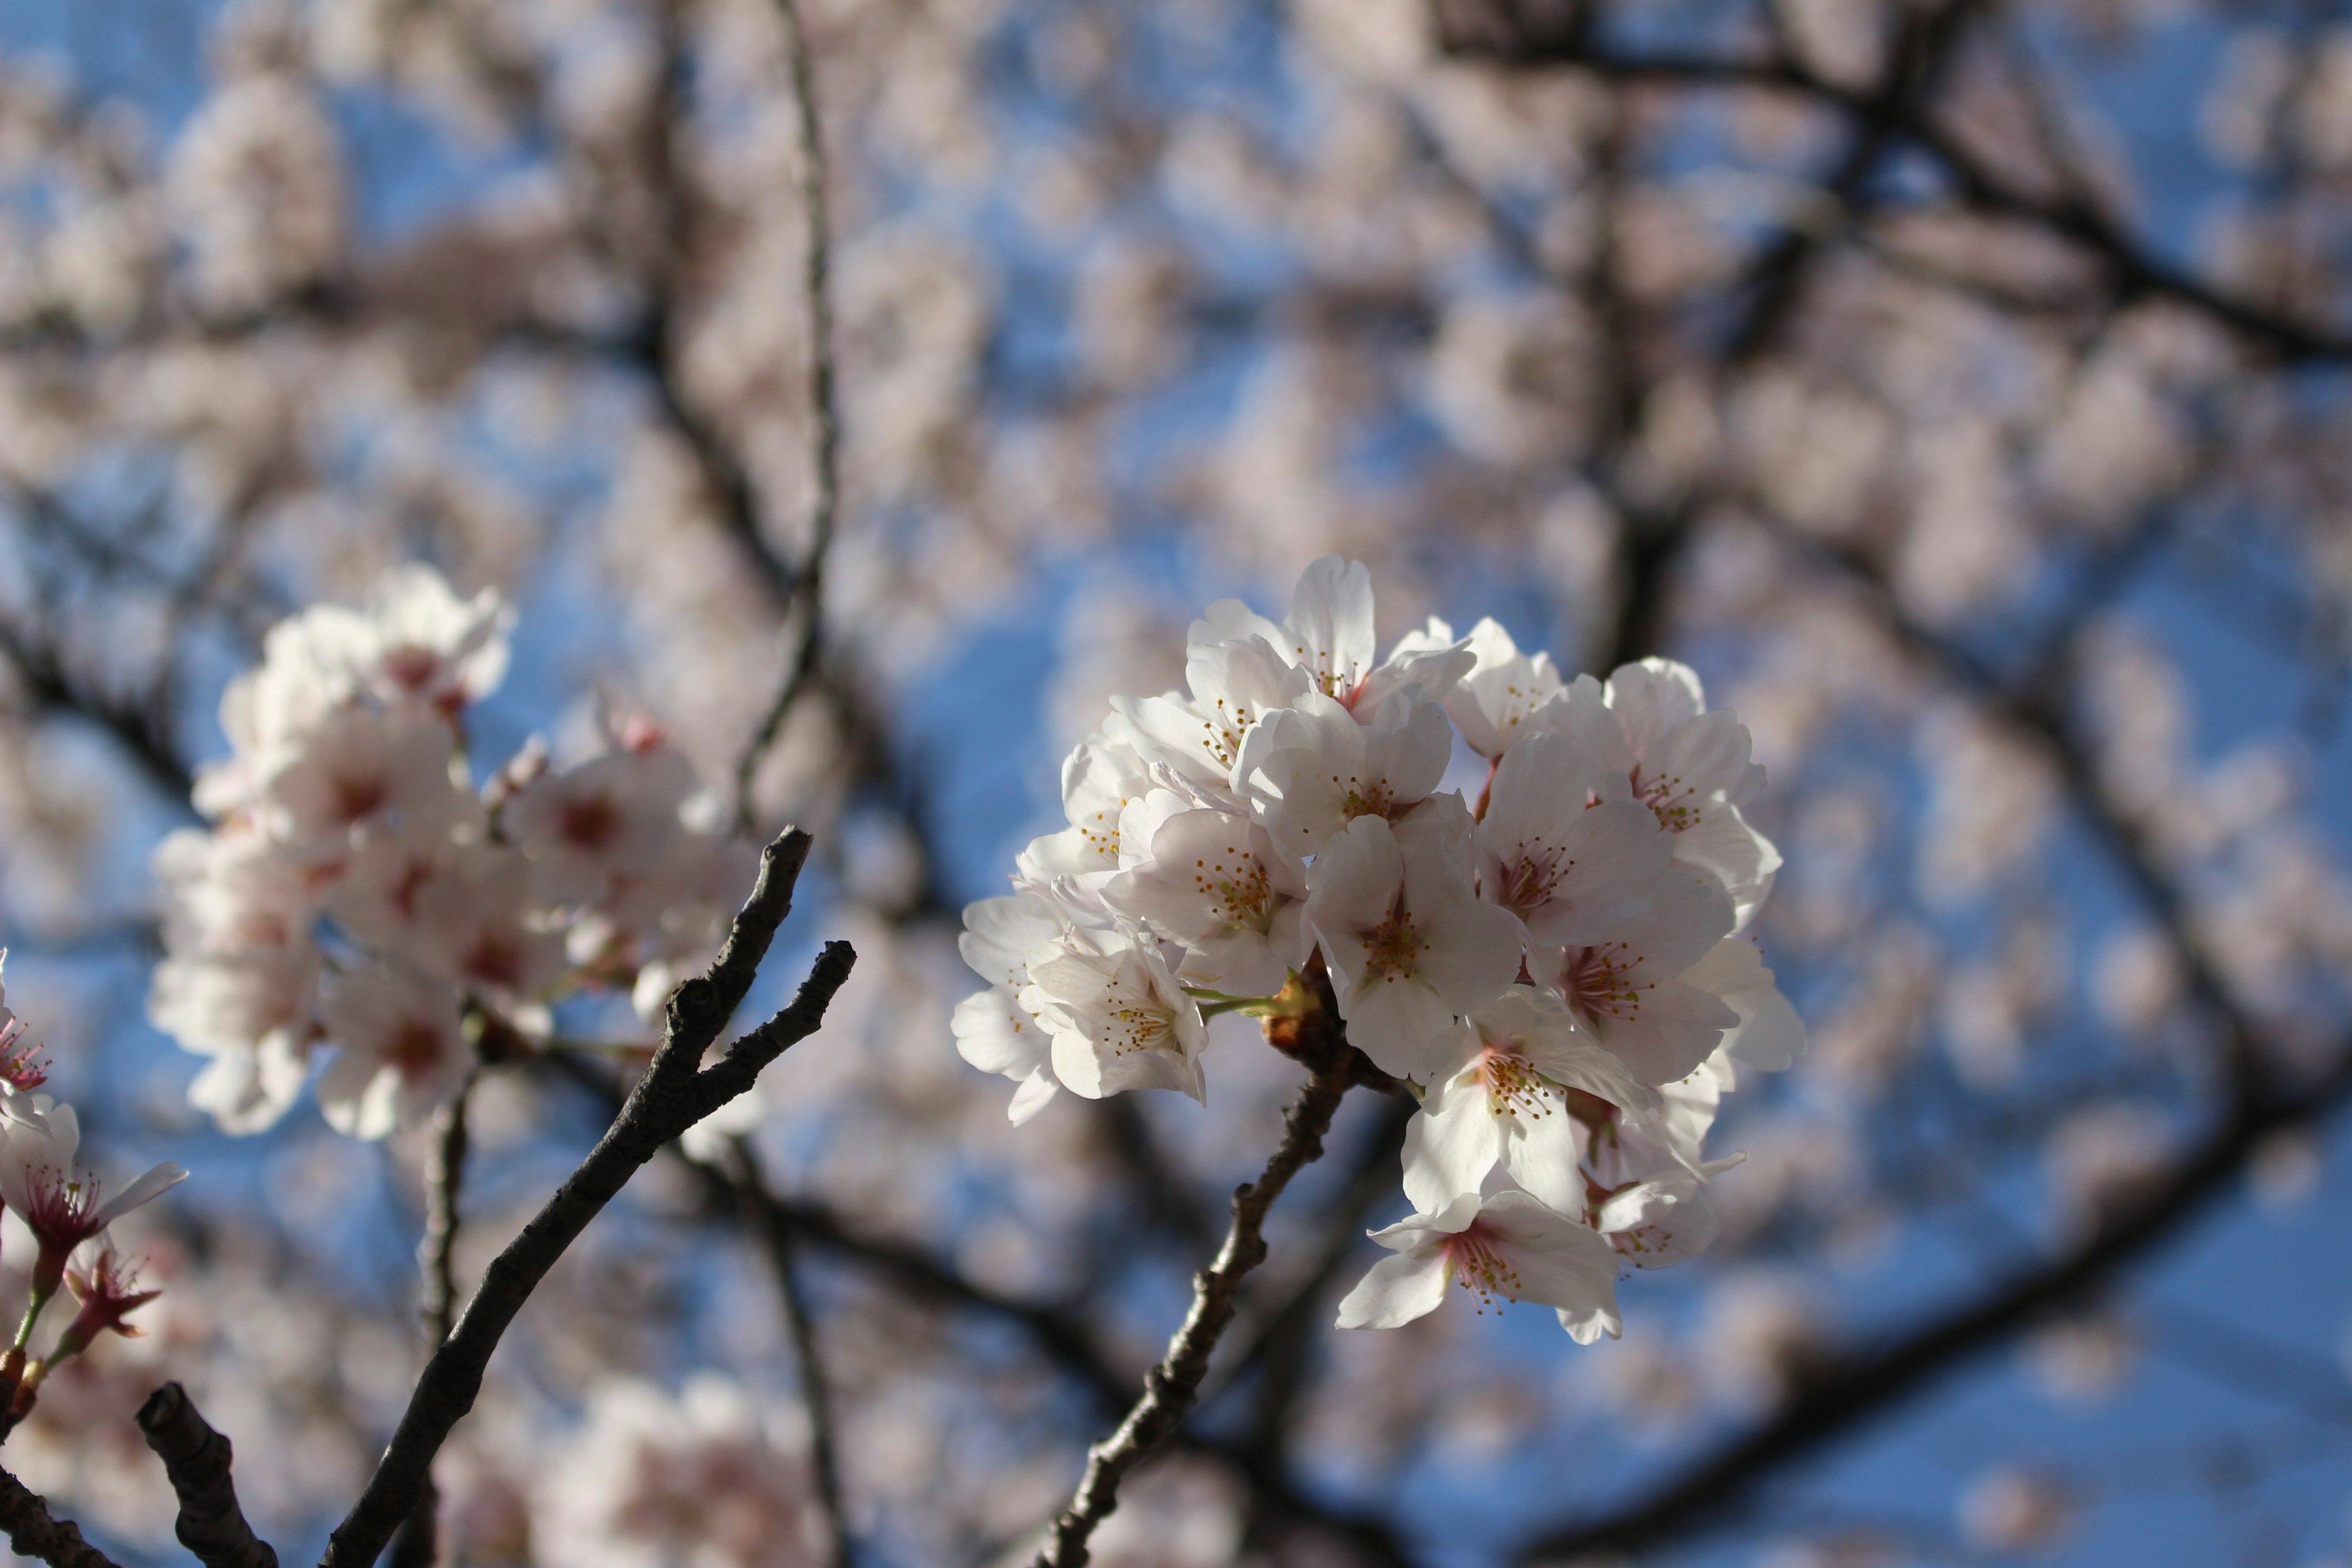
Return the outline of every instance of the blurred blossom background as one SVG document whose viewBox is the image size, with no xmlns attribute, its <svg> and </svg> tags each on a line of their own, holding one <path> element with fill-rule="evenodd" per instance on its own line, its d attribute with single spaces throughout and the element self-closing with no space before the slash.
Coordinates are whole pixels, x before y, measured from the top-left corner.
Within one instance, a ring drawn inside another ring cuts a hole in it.
<svg viewBox="0 0 2352 1568">
<path fill-rule="evenodd" d="M 1712 1188 L 1726 1232 L 1703 1259 L 1626 1285 L 1624 1340 L 1578 1349 L 1538 1307 L 1339 1335 L 1331 1310 L 1402 1205 L 1396 1109 L 1365 1097 L 1283 1206 L 1208 1400 L 1097 1543 L 1121 1568 L 1636 1562 L 1837 1566 L 2010 1562 L 2336 1568 L 2352 1562 L 2352 17 L 2338 5 L 2228 0 L 803 0 L 829 171 L 844 479 L 814 676 L 753 780 L 757 820 L 811 826 L 820 861 L 753 1005 L 778 1000 L 822 937 L 853 940 L 860 963 L 824 1030 L 767 1074 L 747 1129 L 801 1247 L 863 1562 L 990 1565 L 1033 1536 L 1177 1319 L 1234 1184 L 1260 1165 L 1297 1069 L 1223 1017 L 1211 1098 L 1061 1099 L 1025 1128 L 951 1047 L 958 915 L 1057 814 L 1057 763 L 1119 693 L 1178 685 L 1187 621 L 1225 593 L 1277 614 L 1306 562 L 1336 552 L 1370 564 L 1383 637 L 1488 615 L 1573 669 L 1671 653 L 1750 727 L 1771 782 L 1752 815 L 1790 864 L 1757 933 L 1814 1041 L 1797 1069 L 1739 1094 L 1716 1141 L 1749 1157 Z M 10 1006 L 47 1032 L 58 1088 L 112 1160 L 180 1158 L 195 1178 L 123 1227 L 167 1287 L 148 1337 L 59 1373 L 6 1462 L 128 1562 L 176 1562 L 170 1493 L 127 1419 L 155 1382 L 181 1377 L 236 1443 L 247 1507 L 289 1561 L 317 1550 L 366 1475 L 422 1360 L 415 1280 L 425 1129 L 370 1145 L 331 1134 L 309 1100 L 264 1135 L 229 1138 L 185 1103 L 199 1066 L 145 1021 L 161 908 L 148 858 L 226 745 L 217 702 L 273 621 L 415 560 L 519 604 L 513 673 L 468 721 L 483 756 L 642 713 L 728 780 L 793 657 L 813 502 L 795 109 L 775 0 L 5 0 L 0 6 L 0 918 Z M 680 1167 L 651 1166 L 531 1303 L 437 1473 L 450 1563 L 761 1568 L 818 1561 L 796 1355 L 757 1236 Z M 606 1108 L 562 1079 L 510 1074 L 480 1090 L 460 1274 L 478 1269 L 593 1139 Z M 0 1289 L 22 1293 L 26 1246 L 11 1219 Z"/>
</svg>

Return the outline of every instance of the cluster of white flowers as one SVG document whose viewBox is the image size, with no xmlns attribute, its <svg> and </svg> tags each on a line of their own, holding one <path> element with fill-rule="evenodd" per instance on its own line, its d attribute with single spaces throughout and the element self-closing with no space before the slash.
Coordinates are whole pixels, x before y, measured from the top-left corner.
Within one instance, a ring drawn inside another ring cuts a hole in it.
<svg viewBox="0 0 2352 1568">
<path fill-rule="evenodd" d="M 685 756 L 644 721 L 606 726 L 605 749 L 567 769 L 553 769 L 536 741 L 478 784 L 467 753 L 465 711 L 504 677 L 512 611 L 489 592 L 462 600 L 429 568 L 405 567 L 386 576 L 365 611 L 318 605 L 272 629 L 261 665 L 230 685 L 221 712 L 235 754 L 200 777 L 195 800 L 215 826 L 173 833 L 156 853 L 170 910 L 149 1009 L 156 1026 L 212 1062 L 192 1086 L 191 1099 L 232 1131 L 271 1124 L 298 1099 L 322 1041 L 335 1047 L 317 1088 L 328 1121 L 343 1132 L 372 1139 L 425 1116 L 461 1089 L 489 1024 L 518 1038 L 546 1033 L 550 1004 L 585 986 L 634 992 L 641 1013 L 656 1010 L 677 977 L 713 952 L 752 868 L 751 852 L 719 831 L 719 810 Z"/>
<path fill-rule="evenodd" d="M 25 1311 L 11 1344 L 0 1357 L 0 1437 L 29 1409 L 49 1371 L 88 1350 L 105 1332 L 135 1337 L 141 1331 L 126 1321 L 128 1314 L 160 1293 L 137 1289 L 136 1270 L 116 1252 L 108 1230 L 115 1219 L 152 1201 L 187 1177 L 185 1169 L 170 1162 L 152 1167 L 109 1197 L 107 1184 L 83 1156 L 77 1111 L 41 1091 L 48 1066 L 25 1024 L 6 1006 L 5 980 L 0 980 L 0 1206 L 15 1213 L 32 1235 L 37 1247 Z M 79 1308 L 45 1353 L 27 1362 L 36 1326 L 62 1285 L 70 1290 Z"/>
<path fill-rule="evenodd" d="M 1706 1159 L 1703 1142 L 1738 1065 L 1777 1070 L 1804 1048 L 1804 1030 L 1744 931 L 1768 893 L 1780 857 L 1740 812 L 1763 784 L 1746 730 L 1729 711 L 1708 712 L 1691 670 L 1660 659 L 1565 682 L 1545 654 L 1523 655 L 1491 619 L 1460 639 L 1435 619 L 1378 659 L 1368 569 L 1330 556 L 1309 566 L 1281 625 L 1224 600 L 1190 627 L 1186 693 L 1114 700 L 1110 718 L 1063 766 L 1067 828 L 1035 839 L 1019 857 L 1013 893 L 966 909 L 963 955 L 991 984 L 958 1007 L 954 1032 L 967 1061 L 1018 1081 L 1012 1118 L 1031 1117 L 1062 1087 L 1090 1099 L 1131 1088 L 1171 1088 L 1202 1099 L 1205 1016 L 1232 1009 L 1268 1016 L 1311 1007 L 1325 976 L 1351 1044 L 1419 1099 L 1404 1152 L 1404 1190 L 1418 1212 L 1374 1237 L 1391 1251 L 1340 1306 L 1341 1326 L 1394 1326 L 1433 1310 L 1451 1279 L 1481 1296 L 1547 1302 L 1580 1342 L 1617 1331 L 1617 1266 L 1663 1267 L 1706 1247 L 1716 1228 L 1702 1186 L 1732 1161 Z M 1475 805 L 1441 785 L 1457 764 L 1457 738 L 1479 786 Z"/>
</svg>

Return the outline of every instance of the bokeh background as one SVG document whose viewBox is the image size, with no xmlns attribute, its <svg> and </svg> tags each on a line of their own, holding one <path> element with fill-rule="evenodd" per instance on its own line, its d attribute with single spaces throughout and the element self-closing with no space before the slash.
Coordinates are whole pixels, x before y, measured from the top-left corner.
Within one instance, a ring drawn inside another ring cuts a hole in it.
<svg viewBox="0 0 2352 1568">
<path fill-rule="evenodd" d="M 1024 1129 L 951 1048 L 957 916 L 1057 814 L 1056 764 L 1118 693 L 1175 685 L 1187 619 L 1228 592 L 1276 614 L 1300 565 L 1335 551 L 1370 563 L 1384 633 L 1490 615 L 1571 668 L 1672 653 L 1749 724 L 1772 783 L 1756 816 L 1790 861 L 1759 934 L 1814 1043 L 1797 1070 L 1740 1094 L 1717 1137 L 1749 1158 L 1714 1188 L 1727 1234 L 1702 1260 L 1628 1285 L 1624 1341 L 1579 1350 L 1538 1308 L 1338 1336 L 1329 1313 L 1401 1200 L 1394 1110 L 1351 1102 L 1326 1160 L 1295 1188 L 1209 1401 L 1100 1544 L 1108 1563 L 1464 1565 L 1582 1559 L 1839 1567 L 2005 1561 L 2313 1568 L 2352 1562 L 2352 1171 L 2347 593 L 2352 595 L 2352 16 L 2313 0 L 804 0 L 830 169 L 845 489 L 810 682 L 757 774 L 758 819 L 814 827 L 822 863 L 756 1005 L 836 934 L 862 956 L 829 1025 L 769 1076 L 752 1137 L 803 1264 L 862 1562 L 982 1565 L 1019 1551 L 1178 1316 L 1230 1186 L 1261 1161 L 1296 1069 L 1223 1018 L 1205 1110 L 1164 1095 L 1058 1103 Z M 289 1561 L 317 1548 L 363 1477 L 414 1376 L 421 1136 L 342 1140 L 306 1104 L 267 1135 L 226 1138 L 184 1105 L 198 1064 L 144 1022 L 158 910 L 147 857 L 224 742 L 215 705 L 273 620 L 415 559 L 520 603 L 515 670 L 472 721 L 479 754 L 644 712 L 727 780 L 798 645 L 813 494 L 794 108 L 774 0 L 8 0 L 0 5 L 0 912 L 10 1005 L 49 1035 L 58 1083 L 113 1159 L 182 1158 L 195 1174 L 134 1237 L 169 1289 L 151 1335 L 58 1379 L 4 1459 L 130 1562 L 174 1562 L 169 1497 L 127 1417 L 162 1376 L 183 1377 L 236 1445 L 247 1505 Z M 783 1568 L 806 1487 L 797 1365 L 757 1228 L 677 1168 L 653 1167 L 533 1304 L 440 1473 L 448 1562 Z M 518 1068 L 484 1085 L 462 1266 L 477 1268 L 593 1139 L 604 1108 L 572 1082 Z M 654 1434 L 697 1423 L 763 1458 L 653 1472 Z M 635 1485 L 668 1506 L 612 1522 L 596 1500 Z"/>
</svg>

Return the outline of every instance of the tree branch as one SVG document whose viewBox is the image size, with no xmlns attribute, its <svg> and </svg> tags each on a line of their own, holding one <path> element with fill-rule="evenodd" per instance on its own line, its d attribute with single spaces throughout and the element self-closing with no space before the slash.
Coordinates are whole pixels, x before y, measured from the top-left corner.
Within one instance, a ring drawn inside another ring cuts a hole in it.
<svg viewBox="0 0 2352 1568">
<path fill-rule="evenodd" d="M 1577 68 L 1614 82 L 1766 89 L 1796 94 L 1864 121 L 1881 120 L 1946 169 L 1964 203 L 1982 211 L 2033 224 L 2099 257 L 2123 295 L 2164 297 L 2199 310 L 2288 361 L 2352 360 L 2352 336 L 2340 328 L 2284 315 L 2230 294 L 2163 259 L 2103 213 L 2074 196 L 2050 198 L 2025 192 L 2000 179 L 1916 102 L 1882 103 L 1873 93 L 1831 80 L 1797 59 L 1778 56 L 1748 57 L 1664 50 L 1622 53 L 1593 42 L 1586 29 L 1555 35 L 1506 36 L 1488 30 L 1444 38 L 1447 53 L 1510 69 Z"/>
<path fill-rule="evenodd" d="M 139 1410 L 135 1419 L 149 1447 L 161 1459 L 179 1502 L 174 1535 L 207 1568 L 278 1568 L 277 1552 L 255 1535 L 236 1500 L 231 1471 L 233 1450 L 229 1439 L 208 1425 L 177 1382 L 171 1382 L 156 1391 Z"/>
<path fill-rule="evenodd" d="M 468 1147 L 467 1105 L 474 1081 L 470 1078 L 459 1095 L 436 1115 L 434 1139 L 425 1175 L 427 1202 L 425 1227 L 418 1248 L 422 1286 L 420 1310 L 430 1350 L 437 1350 L 447 1339 L 454 1325 L 457 1305 L 453 1258 L 460 1225 L 458 1208 Z M 421 1494 L 395 1537 L 391 1558 L 392 1568 L 432 1568 L 437 1554 L 437 1489 L 428 1470 Z"/>
<path fill-rule="evenodd" d="M 739 1197 L 746 1221 L 763 1242 L 777 1282 L 790 1339 L 799 1365 L 803 1399 L 809 1417 L 811 1458 L 818 1500 L 824 1511 L 832 1551 L 832 1568 L 852 1568 L 856 1559 L 843 1498 L 831 1402 L 824 1373 L 813 1318 L 797 1271 L 797 1237 L 782 1205 L 756 1201 L 769 1190 L 756 1156 L 747 1141 L 740 1137 L 729 1141 Z"/>
<path fill-rule="evenodd" d="M 2227 1189 L 2264 1139 L 2326 1115 L 2352 1093 L 2352 1040 L 2337 1068 L 2298 1094 L 2252 1102 L 2214 1130 L 2149 1197 L 2068 1253 L 1876 1349 L 1851 1354 L 1818 1375 L 1779 1415 L 1727 1443 L 1632 1503 L 1590 1521 L 1555 1529 L 1527 1542 L 1515 1555 L 1522 1563 L 1573 1560 L 1616 1552 L 1629 1553 L 1727 1524 L 1749 1502 L 1762 1479 L 1913 1397 L 1975 1356 L 1998 1346 L 2105 1284 L 2114 1275 L 2178 1233 Z"/>
<path fill-rule="evenodd" d="M 12 1549 L 21 1556 L 37 1560 L 56 1568 L 119 1568 L 115 1563 L 84 1540 L 75 1523 L 50 1516 L 44 1499 L 31 1491 L 9 1471 L 0 1468 L 0 1532 L 5 1532 Z"/>
<path fill-rule="evenodd" d="M 824 569 L 838 511 L 840 427 L 834 342 L 834 320 L 829 273 L 831 247 L 826 175 L 811 46 L 797 0 L 776 0 L 787 40 L 800 167 L 800 197 L 803 226 L 803 292 L 809 333 L 807 358 L 812 428 L 810 456 L 814 489 L 807 551 L 793 579 L 790 607 L 801 616 L 795 646 L 782 683 L 737 764 L 736 791 L 739 821 L 748 826 L 755 773 L 814 670 L 821 647 Z"/>
<path fill-rule="evenodd" d="M 383 1459 L 357 1502 L 331 1536 L 321 1568 L 369 1568 L 424 1490 L 434 1455 L 478 1396 L 487 1363 L 508 1326 L 556 1261 L 635 1173 L 680 1133 L 750 1088 L 762 1068 L 820 1026 L 825 1008 L 848 974 L 856 956 L 847 942 L 828 942 L 793 1003 L 764 1024 L 736 1039 L 717 1064 L 697 1067 L 748 992 L 761 958 L 790 909 L 793 887 L 811 845 L 807 834 L 790 828 L 765 848 L 759 879 L 709 971 L 681 984 L 669 999 L 662 1045 L 595 1148 L 490 1266 L 447 1341 L 430 1358 Z"/>
<path fill-rule="evenodd" d="M 1074 1500 L 1049 1527 L 1047 1542 L 1036 1559 L 1037 1568 L 1084 1568 L 1090 1534 L 1116 1509 L 1118 1486 L 1127 1471 L 1173 1436 L 1196 1396 L 1216 1342 L 1233 1319 L 1241 1281 L 1267 1254 L 1262 1229 L 1266 1214 L 1297 1172 L 1320 1155 L 1324 1135 L 1354 1073 L 1354 1050 L 1341 1043 L 1316 1070 L 1286 1116 L 1284 1137 L 1257 1182 L 1237 1188 L 1233 1200 L 1233 1219 L 1223 1246 L 1210 1268 L 1196 1278 L 1193 1301 L 1162 1361 L 1147 1375 L 1144 1391 L 1112 1434 L 1093 1446 Z"/>
</svg>

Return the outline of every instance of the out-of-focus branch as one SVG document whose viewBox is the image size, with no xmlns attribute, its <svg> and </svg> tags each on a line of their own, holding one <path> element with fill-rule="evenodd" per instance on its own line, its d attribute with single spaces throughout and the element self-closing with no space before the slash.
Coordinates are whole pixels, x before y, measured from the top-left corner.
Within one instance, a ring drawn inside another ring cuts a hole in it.
<svg viewBox="0 0 2352 1568">
<path fill-rule="evenodd" d="M 760 963 L 790 909 L 793 888 L 811 846 L 808 834 L 790 828 L 766 847 L 758 881 L 709 971 L 679 986 L 668 1003 L 661 1047 L 596 1146 L 491 1265 L 446 1342 L 430 1358 L 385 1454 L 357 1502 L 331 1537 L 321 1568 L 369 1568 L 422 1494 L 435 1454 L 478 1396 L 486 1365 L 508 1326 L 556 1261 L 635 1173 L 671 1141 L 751 1086 L 761 1069 L 820 1026 L 827 1005 L 847 977 L 856 956 L 846 942 L 828 943 L 793 1003 L 762 1025 L 737 1038 L 710 1068 L 698 1065 L 748 993 Z"/>
<path fill-rule="evenodd" d="M 1829 79 L 1799 59 L 1786 56 L 1716 54 L 1663 49 L 1632 52 L 1594 42 L 1588 28 L 1529 34 L 1491 26 L 1455 26 L 1445 29 L 1444 47 L 1455 57 L 1519 69 L 1574 68 L 1615 83 L 1758 89 L 1798 95 L 1865 122 L 1879 118 L 1945 170 L 1962 202 L 1979 211 L 2029 222 L 2095 255 L 2105 266 L 2118 292 L 2127 298 L 2156 296 L 2192 308 L 2287 361 L 2352 360 L 2352 334 L 2339 327 L 2301 320 L 2237 297 L 2171 264 L 2100 210 L 2074 195 L 2046 196 L 2017 188 L 1948 132 L 1916 100 L 1885 104 L 1873 92 Z"/>
<path fill-rule="evenodd" d="M 1260 1376 L 1250 1404 L 1243 1444 L 1269 1465 L 1283 1466 L 1293 1412 L 1309 1385 L 1314 1346 L 1328 1328 L 1327 1296 L 1357 1248 L 1379 1205 L 1395 1201 L 1399 1189 L 1398 1171 L 1406 1129 L 1416 1106 L 1409 1099 L 1398 1098 L 1382 1102 L 1379 1118 L 1359 1152 L 1346 1187 L 1331 1205 L 1311 1265 L 1285 1298 L 1253 1321 L 1245 1320 L 1245 1333 L 1230 1358 L 1228 1378 L 1235 1381 L 1255 1367 Z"/>
<path fill-rule="evenodd" d="M 809 1418 L 812 1465 L 818 1501 L 824 1513 L 834 1568 L 851 1568 L 856 1560 L 840 1480 L 835 1428 L 814 1319 L 807 1303 L 798 1265 L 798 1244 L 788 1215 L 781 1205 L 757 1202 L 757 1196 L 769 1191 L 757 1157 L 747 1140 L 730 1139 L 730 1153 L 746 1222 L 764 1245 L 783 1305 L 787 1329 L 799 1366 L 803 1403 Z"/>
<path fill-rule="evenodd" d="M 96 689 L 68 668 L 55 646 L 0 615 L 0 654 L 15 669 L 32 702 L 46 712 L 76 714 L 100 728 L 121 745 L 162 795 L 184 806 L 193 787 L 193 774 L 146 706 Z"/>
<path fill-rule="evenodd" d="M 164 1384 L 140 1409 L 135 1419 L 149 1447 L 161 1459 L 179 1503 L 174 1535 L 207 1568 L 278 1568 L 278 1553 L 253 1532 L 236 1499 L 231 1471 L 233 1450 L 229 1439 L 208 1425 L 177 1382 Z"/>
<path fill-rule="evenodd" d="M 1858 1352 L 1823 1371 L 1781 1412 L 1620 1510 L 1543 1535 L 1526 1549 L 1522 1559 L 1550 1559 L 1638 1549 L 1722 1522 L 1748 1501 L 1762 1479 L 1929 1386 L 1937 1378 L 2105 1285 L 2126 1268 L 2181 1231 L 2230 1187 L 2267 1138 L 2326 1116 L 2352 1093 L 2352 1040 L 2326 1075 L 2297 1087 L 2267 1083 L 2256 1031 L 2233 999 L 2176 885 L 2142 826 L 2106 790 L 2055 700 L 2042 692 L 2013 694 L 1979 660 L 1908 616 L 1874 564 L 1859 553 L 1812 545 L 1811 554 L 1842 569 L 1902 646 L 1958 682 L 1993 716 L 2032 739 L 2056 766 L 2077 808 L 2178 952 L 2190 994 L 2221 1031 L 2226 1100 L 2220 1121 L 2142 1201 L 2063 1255 L 1874 1351 Z"/>
<path fill-rule="evenodd" d="M 793 654 L 776 693 L 738 763 L 736 784 L 738 821 L 749 826 L 754 774 L 815 669 L 821 647 L 824 566 L 838 513 L 840 430 L 830 277 L 830 228 L 826 174 L 811 44 L 797 0 L 776 0 L 786 37 L 798 142 L 800 195 L 803 227 L 803 291 L 808 334 L 807 364 L 814 496 L 807 551 L 793 577 L 790 609 L 800 617 Z"/>
<path fill-rule="evenodd" d="M 2265 1139 L 2326 1115 L 2352 1094 L 2352 1040 L 2336 1068 L 2299 1092 L 2250 1100 L 2215 1129 L 2139 1204 L 2062 1256 L 1877 1348 L 1853 1352 L 1818 1373 L 1780 1414 L 1721 1447 L 1625 1506 L 1590 1521 L 1552 1529 L 1527 1543 L 1516 1555 L 1523 1563 L 1573 1560 L 1613 1552 L 1632 1552 L 1728 1524 L 1751 1502 L 1762 1479 L 1888 1412 L 1974 1357 L 2004 1343 L 2110 1282 L 2117 1273 L 2179 1233 L 2228 1189 Z"/>
<path fill-rule="evenodd" d="M 1213 1263 L 1196 1279 L 1192 1304 L 1161 1362 L 1147 1375 L 1144 1391 L 1112 1434 L 1093 1446 L 1073 1501 L 1054 1521 L 1036 1561 L 1039 1568 L 1082 1568 L 1087 1560 L 1087 1541 L 1096 1528 L 1116 1509 L 1118 1487 L 1127 1471 L 1172 1436 L 1194 1400 L 1217 1342 L 1233 1318 L 1242 1281 L 1267 1255 L 1262 1228 L 1267 1212 L 1297 1171 L 1320 1155 L 1322 1139 L 1354 1073 L 1353 1049 L 1341 1043 L 1327 1056 L 1286 1115 L 1283 1139 L 1257 1181 L 1235 1190 L 1231 1226 Z"/>
<path fill-rule="evenodd" d="M 1055 1368 L 1072 1380 L 1107 1414 L 1124 1412 L 1132 1397 L 1132 1379 L 1111 1363 L 1079 1314 L 1057 1305 L 1024 1300 L 981 1284 L 918 1245 L 871 1235 L 827 1205 L 806 1197 L 788 1198 L 746 1185 L 739 1174 L 715 1163 L 695 1160 L 675 1150 L 703 1183 L 707 1210 L 716 1217 L 785 1226 L 801 1242 L 835 1253 L 908 1298 L 939 1308 L 974 1310 L 1017 1328 Z M 1268 1457 L 1198 1433 L 1179 1432 L 1173 1442 L 1192 1453 L 1234 1468 L 1248 1485 L 1259 1510 L 1345 1542 L 1374 1568 L 1413 1568 L 1413 1560 L 1386 1524 L 1377 1519 L 1338 1511 L 1299 1491 Z M 590 1063 L 558 1058 L 551 1065 L 602 1098 L 613 1093 L 610 1079 Z"/>
<path fill-rule="evenodd" d="M 28 1489 L 10 1472 L 0 1468 L 0 1532 L 5 1532 L 13 1550 L 21 1557 L 37 1560 L 56 1568 L 119 1568 L 111 1560 L 83 1539 L 75 1522 L 55 1519 L 48 1511 L 44 1499 Z"/>
<path fill-rule="evenodd" d="M 425 1175 L 426 1215 L 418 1257 L 422 1285 L 420 1310 L 430 1350 L 437 1350 L 447 1339 L 455 1322 L 457 1305 L 453 1258 L 460 1227 L 459 1205 L 468 1148 L 467 1105 L 473 1085 L 470 1079 L 457 1097 L 437 1113 Z M 431 1568 L 436 1558 L 437 1490 L 428 1470 L 421 1495 L 394 1541 L 391 1568 Z"/>
</svg>

